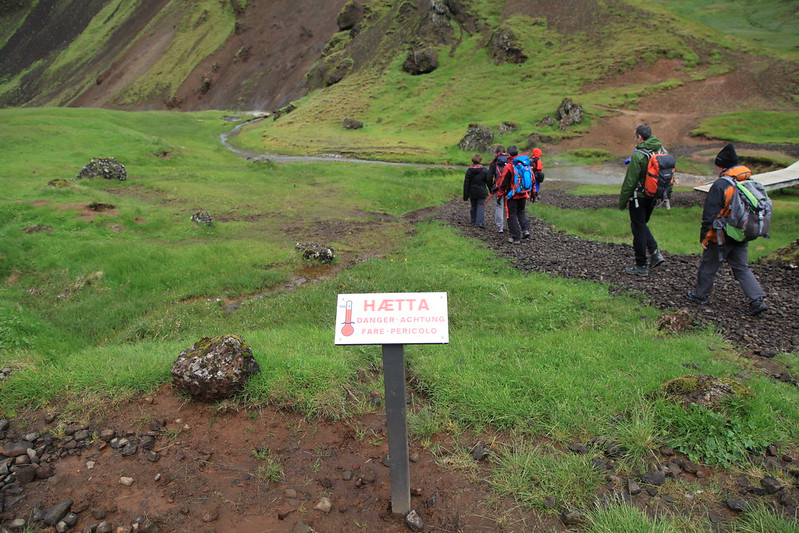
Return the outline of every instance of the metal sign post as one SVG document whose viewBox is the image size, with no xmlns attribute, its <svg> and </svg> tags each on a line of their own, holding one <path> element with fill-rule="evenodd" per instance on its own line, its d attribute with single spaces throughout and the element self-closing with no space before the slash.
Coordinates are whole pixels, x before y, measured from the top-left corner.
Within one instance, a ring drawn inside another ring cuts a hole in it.
<svg viewBox="0 0 799 533">
<path fill-rule="evenodd" d="M 339 294 L 338 299 L 336 321 L 335 341 L 336 345 L 382 345 L 382 351 L 389 452 L 389 460 L 391 483 L 391 505 L 393 513 L 407 515 L 410 511 L 410 483 L 405 376 L 404 344 L 445 344 L 449 342 L 447 293 L 380 293 L 375 294 Z"/>
<path fill-rule="evenodd" d="M 405 515 L 410 512 L 410 477 L 408 443 L 405 377 L 404 345 L 399 345 L 382 345 L 382 351 L 389 452 L 391 488 L 392 513 Z"/>
</svg>

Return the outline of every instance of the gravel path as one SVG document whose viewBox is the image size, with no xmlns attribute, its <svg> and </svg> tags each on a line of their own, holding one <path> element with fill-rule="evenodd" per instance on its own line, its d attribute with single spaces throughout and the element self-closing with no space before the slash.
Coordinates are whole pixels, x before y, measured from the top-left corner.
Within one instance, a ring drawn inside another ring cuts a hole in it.
<svg viewBox="0 0 799 533">
<path fill-rule="evenodd" d="M 799 352 L 799 270 L 776 264 L 755 263 L 750 266 L 768 295 L 766 300 L 771 309 L 757 317 L 749 317 L 743 312 L 746 302 L 739 285 L 724 265 L 719 271 L 710 304 L 704 307 L 691 304 L 684 299 L 685 292 L 692 288 L 699 262 L 699 255 L 679 255 L 662 252 L 667 261 L 658 268 L 658 276 L 643 277 L 627 275 L 623 268 L 633 262 L 632 245 L 599 242 L 584 239 L 558 231 L 540 219 L 531 216 L 531 238 L 523 240 L 521 246 L 506 243 L 507 234 L 497 234 L 493 229 L 493 207 L 487 207 L 485 231 L 468 224 L 468 207 L 463 201 L 454 200 L 441 207 L 438 217 L 457 228 L 465 235 L 482 240 L 497 253 L 511 258 L 519 270 L 544 272 L 562 277 L 584 279 L 608 284 L 612 293 L 634 292 L 640 295 L 644 302 L 664 310 L 686 309 L 701 325 L 711 324 L 720 330 L 725 338 L 746 352 L 770 358 L 781 352 Z M 577 196 L 553 189 L 542 193 L 542 202 L 564 208 L 592 209 L 617 206 L 617 195 Z M 692 191 L 674 194 L 672 206 L 702 205 L 704 193 Z"/>
</svg>

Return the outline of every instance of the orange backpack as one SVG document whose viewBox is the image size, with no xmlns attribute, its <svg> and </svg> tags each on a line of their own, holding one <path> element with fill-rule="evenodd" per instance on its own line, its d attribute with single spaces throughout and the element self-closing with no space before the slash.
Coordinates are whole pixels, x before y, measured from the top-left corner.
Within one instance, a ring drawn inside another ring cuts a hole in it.
<svg viewBox="0 0 799 533">
<path fill-rule="evenodd" d="M 676 161 L 673 155 L 667 153 L 662 147 L 658 153 L 654 153 L 648 150 L 638 149 L 648 157 L 648 161 L 646 175 L 643 186 L 641 190 L 645 197 L 653 199 L 656 207 L 665 202 L 666 209 L 670 209 L 670 203 L 669 199 L 674 182 L 674 176 Z"/>
</svg>

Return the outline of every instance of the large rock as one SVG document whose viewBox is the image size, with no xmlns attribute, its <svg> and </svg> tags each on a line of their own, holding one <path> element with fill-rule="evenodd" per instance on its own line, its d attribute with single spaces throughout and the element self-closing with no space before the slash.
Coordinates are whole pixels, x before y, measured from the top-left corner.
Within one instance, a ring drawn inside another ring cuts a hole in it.
<svg viewBox="0 0 799 533">
<path fill-rule="evenodd" d="M 477 152 L 484 152 L 488 151 L 493 141 L 494 136 L 489 128 L 481 124 L 471 123 L 468 127 L 465 135 L 459 142 L 458 146 L 462 151 Z"/>
<path fill-rule="evenodd" d="M 362 6 L 356 2 L 349 0 L 344 6 L 337 16 L 336 22 L 340 31 L 352 30 L 361 20 L 365 11 Z"/>
<path fill-rule="evenodd" d="M 213 224 L 213 219 L 210 213 L 206 211 L 202 210 L 191 215 L 190 219 L 194 222 L 199 225 L 210 226 Z"/>
<path fill-rule="evenodd" d="M 732 379 L 702 374 L 686 375 L 668 381 L 660 387 L 660 391 L 663 396 L 674 399 L 685 405 L 694 404 L 713 409 L 727 403 L 734 398 L 747 398 L 753 395 L 753 391 L 741 383 Z"/>
<path fill-rule="evenodd" d="M 333 248 L 319 243 L 311 242 L 298 242 L 295 247 L 302 252 L 303 259 L 310 261 L 315 261 L 324 264 L 328 264 L 332 262 L 335 257 L 335 253 Z"/>
<path fill-rule="evenodd" d="M 188 394 L 198 400 L 211 402 L 229 398 L 242 391 L 245 383 L 251 376 L 260 371 L 260 367 L 254 358 L 250 346 L 238 335 L 224 335 L 211 338 L 204 338 L 198 341 L 190 348 L 182 352 L 174 363 L 172 369 L 173 384 L 178 391 Z"/>
<path fill-rule="evenodd" d="M 96 177 L 101 177 L 105 179 L 116 179 L 122 181 L 127 180 L 127 172 L 125 166 L 120 163 L 116 158 L 94 158 L 82 168 L 76 178 L 83 178 L 92 179 Z"/>
<path fill-rule="evenodd" d="M 410 51 L 403 64 L 403 70 L 412 75 L 417 75 L 426 74 L 432 72 L 438 68 L 438 53 L 432 46 L 428 46 L 414 49 Z"/>
<path fill-rule="evenodd" d="M 505 28 L 498 28 L 491 36 L 488 43 L 493 60 L 495 64 L 508 63 L 520 64 L 526 62 L 528 58 L 523 52 L 514 33 L 510 30 Z"/>
<path fill-rule="evenodd" d="M 556 113 L 556 118 L 560 121 L 559 126 L 559 130 L 565 130 L 572 125 L 581 123 L 583 118 L 584 110 L 582 106 L 574 102 L 569 98 L 564 98 L 559 107 Z"/>
</svg>

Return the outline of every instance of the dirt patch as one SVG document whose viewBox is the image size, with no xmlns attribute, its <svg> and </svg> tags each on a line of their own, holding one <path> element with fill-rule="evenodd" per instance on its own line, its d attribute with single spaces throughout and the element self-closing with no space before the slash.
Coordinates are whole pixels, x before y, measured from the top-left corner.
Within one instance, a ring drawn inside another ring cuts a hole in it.
<svg viewBox="0 0 799 533">
<path fill-rule="evenodd" d="M 143 397 L 118 408 L 111 417 L 82 424 L 56 418 L 50 423 L 34 422 L 41 433 L 58 428 L 87 426 L 96 433 L 113 429 L 115 437 L 141 444 L 147 436 L 148 448 L 126 456 L 118 442 L 99 440 L 67 449 L 65 438 L 52 446 L 52 476 L 26 485 L 21 499 L 6 496 L 5 525 L 11 517 L 32 517 L 31 507 L 45 508 L 68 498 L 79 518 L 74 531 L 104 522 L 129 527 L 141 516 L 157 524 L 161 531 L 196 532 L 374 531 L 389 532 L 409 531 L 402 517 L 391 514 L 390 468 L 384 464 L 388 452 L 383 411 L 376 404 L 374 412 L 345 421 L 308 420 L 298 415 L 269 408 L 247 411 L 196 403 L 177 396 L 167 384 L 149 397 Z M 463 459 L 454 452 L 476 444 L 466 435 L 456 439 L 441 434 L 433 442 L 454 455 L 435 456 L 417 443 L 411 445 L 412 505 L 424 519 L 427 531 L 524 531 L 557 528 L 557 518 L 543 518 L 517 507 L 512 501 L 491 496 L 478 479 L 487 475 L 488 462 L 475 462 L 462 470 L 454 466 Z M 330 499 L 333 508 L 327 512 L 315 508 L 323 497 Z M 132 478 L 131 486 L 122 485 L 121 478 Z M 314 529 L 293 529 L 303 524 Z M 371 400 L 379 405 L 380 393 Z"/>
</svg>

